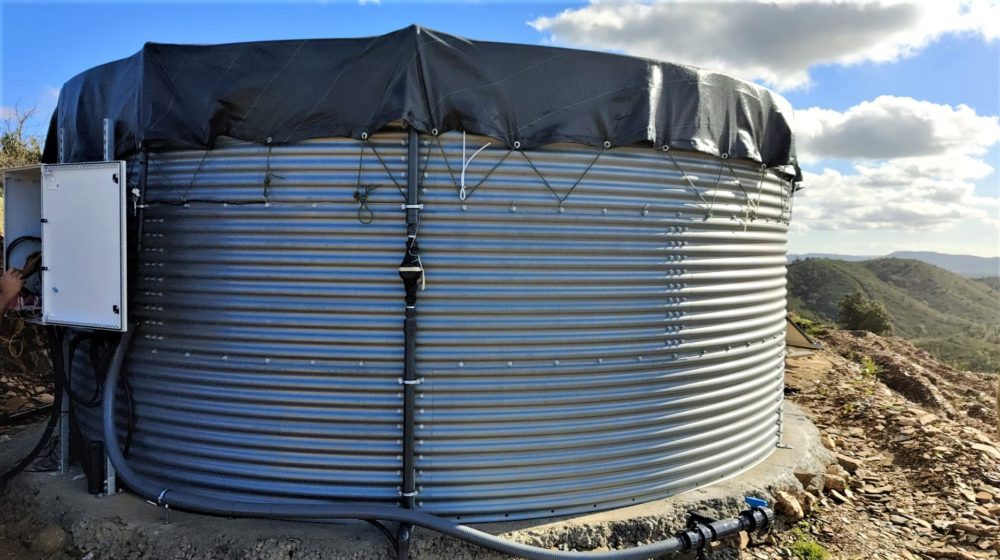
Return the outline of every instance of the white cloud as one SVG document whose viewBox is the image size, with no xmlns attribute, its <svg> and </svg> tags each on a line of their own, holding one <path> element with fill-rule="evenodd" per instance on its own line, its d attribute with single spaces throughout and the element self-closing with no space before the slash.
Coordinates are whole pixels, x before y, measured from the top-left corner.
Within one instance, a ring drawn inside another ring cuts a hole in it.
<svg viewBox="0 0 1000 560">
<path fill-rule="evenodd" d="M 803 184 L 806 188 L 796 197 L 798 228 L 849 230 L 870 229 L 908 231 L 942 230 L 961 222 L 970 220 L 994 226 L 1000 224 L 1000 206 L 998 196 L 977 196 L 975 182 L 990 177 L 996 170 L 982 158 L 990 147 L 1000 142 L 1000 119 L 994 116 L 982 116 L 963 104 L 955 107 L 902 97 L 883 96 L 841 112 L 814 108 L 796 112 L 797 140 L 804 163 L 824 166 L 814 172 L 805 173 Z M 828 167 L 838 161 L 847 162 L 851 172 L 842 172 Z"/>
<path fill-rule="evenodd" d="M 696 2 L 687 0 L 593 0 L 585 7 L 567 9 L 555 15 L 536 19 L 528 23 L 555 44 L 611 50 L 633 55 L 704 67 L 763 82 L 782 90 L 809 85 L 809 68 L 819 64 L 851 64 L 869 61 L 887 62 L 911 55 L 939 37 L 949 33 L 974 33 L 988 40 L 1000 39 L 1000 5 L 989 1 L 939 2 L 902 2 L 894 0 L 854 1 L 809 1 L 805 0 Z"/>
<path fill-rule="evenodd" d="M 1000 208 L 997 196 L 976 196 L 974 184 L 964 179 L 945 176 L 925 176 L 904 170 L 894 161 L 871 167 L 856 166 L 853 173 L 843 174 L 828 167 L 819 173 L 805 173 L 804 184 L 807 188 L 796 195 L 794 220 L 801 231 L 806 229 L 848 231 L 852 230 L 939 231 L 963 221 L 972 221 L 997 225 Z"/>
<path fill-rule="evenodd" d="M 989 146 L 1000 140 L 1000 120 L 994 116 L 980 116 L 971 108 L 964 105 L 952 106 L 921 101 L 906 97 L 881 96 L 871 101 L 861 103 L 843 112 L 814 108 L 796 111 L 795 120 L 797 147 L 801 158 L 805 161 L 826 158 L 859 159 L 882 159 L 946 154 L 955 155 L 982 155 Z"/>
</svg>

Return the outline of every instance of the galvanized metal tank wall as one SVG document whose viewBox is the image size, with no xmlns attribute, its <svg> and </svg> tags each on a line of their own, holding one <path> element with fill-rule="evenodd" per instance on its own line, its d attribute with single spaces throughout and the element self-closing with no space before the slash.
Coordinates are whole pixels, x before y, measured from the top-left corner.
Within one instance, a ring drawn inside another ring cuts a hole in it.
<svg viewBox="0 0 1000 560">
<path fill-rule="evenodd" d="M 352 140 L 316 140 L 274 149 L 233 141 L 208 152 L 176 152 L 150 155 L 143 241 L 134 315 L 141 319 L 127 363 L 138 415 L 133 456 L 136 469 L 178 487 L 194 488 L 206 494 L 267 501 L 344 498 L 396 503 L 401 459 L 401 394 L 397 381 L 403 358 L 400 310 L 402 291 L 396 270 L 405 233 L 397 190 L 390 185 L 373 192 L 368 203 L 380 218 L 367 225 L 358 220 L 358 205 L 353 199 L 358 172 L 360 145 Z M 405 170 L 405 134 L 385 134 L 376 139 L 387 164 Z M 373 183 L 388 180 L 380 162 L 368 151 L 361 179 Z"/>
<path fill-rule="evenodd" d="M 489 147 L 473 159 L 467 170 L 466 201 L 462 201 L 448 168 L 458 177 L 462 159 L 462 135 L 452 133 L 433 143 L 421 201 L 425 204 L 419 236 L 428 285 L 420 300 L 418 474 L 420 508 L 469 520 L 498 519 L 589 511 L 646 501 L 704 485 L 738 473 L 765 458 L 777 445 L 783 374 L 785 303 L 785 244 L 790 185 L 747 165 L 689 153 L 668 153 L 642 148 L 599 150 L 578 146 L 554 146 L 527 154 Z M 467 157 L 490 140 L 469 137 Z M 506 159 L 475 192 L 470 189 L 506 155 Z"/>
<path fill-rule="evenodd" d="M 729 477 L 763 460 L 778 443 L 784 354 L 785 240 L 792 185 L 747 163 L 648 148 L 594 149 L 563 144 L 524 154 L 490 146 L 468 163 L 466 200 L 459 199 L 463 136 L 421 137 L 422 220 L 418 234 L 428 284 L 418 297 L 418 508 L 472 522 L 590 511 L 656 499 Z M 362 206 L 356 199 L 361 143 L 338 138 L 273 148 L 228 141 L 211 152 L 154 153 L 150 159 L 140 275 L 134 315 L 142 320 L 128 363 L 138 416 L 132 460 L 137 469 L 177 487 L 252 500 L 351 498 L 393 503 L 397 498 L 401 457 L 402 288 L 396 271 L 406 238 L 400 194 L 386 172 L 405 185 L 405 135 L 376 134 L 361 163 L 361 194 L 378 185 Z M 467 156 L 491 140 L 469 136 Z"/>
</svg>

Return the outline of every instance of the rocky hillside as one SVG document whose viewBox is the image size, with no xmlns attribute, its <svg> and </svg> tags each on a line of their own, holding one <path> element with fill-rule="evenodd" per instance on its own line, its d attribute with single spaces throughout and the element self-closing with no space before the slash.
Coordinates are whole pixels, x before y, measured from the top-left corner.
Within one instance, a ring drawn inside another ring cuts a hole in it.
<svg viewBox="0 0 1000 560">
<path fill-rule="evenodd" d="M 918 260 L 931 265 L 936 266 L 965 277 L 974 278 L 1000 275 L 1000 257 L 983 257 L 940 253 L 927 251 L 897 251 L 883 256 L 867 256 L 820 253 L 789 254 L 789 262 L 811 258 L 817 258 L 847 261 L 863 261 L 890 258 Z"/>
<path fill-rule="evenodd" d="M 916 260 L 888 258 L 857 262 L 823 259 L 807 259 L 790 264 L 788 272 L 789 308 L 803 316 L 831 323 L 837 318 L 837 304 L 846 295 L 857 290 L 884 303 L 888 310 L 897 334 L 959 368 L 980 371 L 1000 371 L 1000 293 L 987 283 L 972 280 Z"/>
<path fill-rule="evenodd" d="M 1000 557 L 1000 424 L 996 389 L 1000 376 L 959 371 L 934 359 L 931 355 L 900 338 L 831 330 L 819 336 L 827 349 L 811 356 L 790 359 L 786 376 L 787 397 L 801 406 L 820 429 L 823 444 L 836 454 L 838 462 L 823 473 L 796 473 L 805 489 L 781 495 L 777 504 L 785 519 L 799 523 L 790 530 L 773 535 L 766 544 L 742 551 L 741 558 L 796 558 L 983 559 Z"/>
</svg>

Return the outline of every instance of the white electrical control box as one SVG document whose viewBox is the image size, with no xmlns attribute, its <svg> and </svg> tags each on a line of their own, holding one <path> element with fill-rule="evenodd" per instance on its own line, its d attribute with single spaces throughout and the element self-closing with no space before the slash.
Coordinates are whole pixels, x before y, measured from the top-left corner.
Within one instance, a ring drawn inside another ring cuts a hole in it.
<svg viewBox="0 0 1000 560">
<path fill-rule="evenodd" d="M 65 164 L 45 164 L 4 171 L 4 250 L 9 259 L 4 266 L 21 268 L 31 254 L 41 250 L 40 287 L 31 277 L 25 281 L 25 291 L 38 293 L 41 323 L 122 331 L 127 330 L 125 163 L 120 161 Z"/>
</svg>

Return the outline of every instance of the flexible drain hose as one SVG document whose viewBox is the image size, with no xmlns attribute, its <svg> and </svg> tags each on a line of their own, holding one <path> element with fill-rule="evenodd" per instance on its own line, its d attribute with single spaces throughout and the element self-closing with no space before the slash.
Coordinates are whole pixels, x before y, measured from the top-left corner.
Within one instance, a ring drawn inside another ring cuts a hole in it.
<svg viewBox="0 0 1000 560">
<path fill-rule="evenodd" d="M 131 328 L 120 339 L 106 377 L 102 402 L 103 430 L 106 452 L 120 479 L 136 493 L 160 505 L 224 516 L 238 516 L 277 519 L 357 519 L 391 521 L 416 525 L 498 552 L 533 560 L 587 559 L 592 560 L 642 560 L 671 553 L 701 548 L 709 542 L 744 531 L 766 528 L 774 517 L 768 508 L 758 507 L 742 512 L 739 517 L 697 524 L 676 536 L 660 541 L 623 550 L 591 552 L 557 551 L 513 542 L 427 513 L 390 506 L 371 504 L 272 504 L 208 498 L 165 487 L 138 474 L 131 468 L 122 454 L 114 418 L 114 401 L 126 352 L 133 332 Z"/>
</svg>

